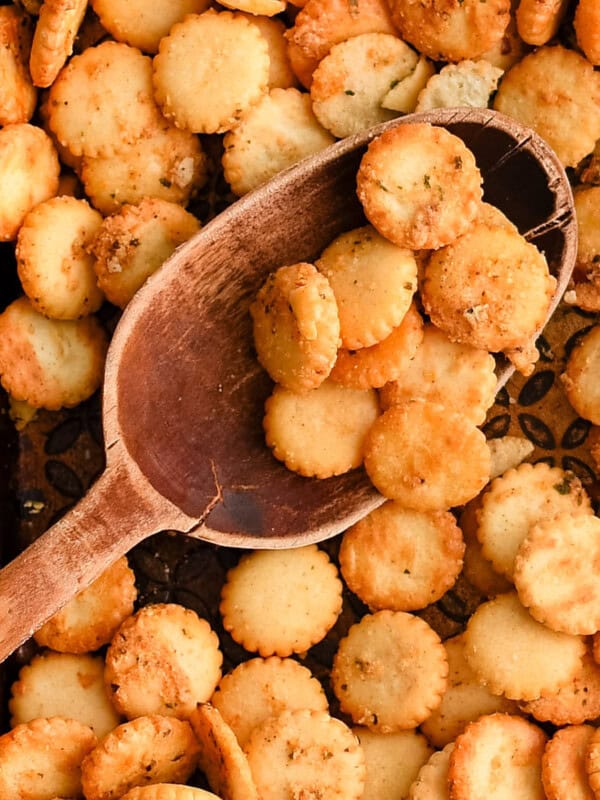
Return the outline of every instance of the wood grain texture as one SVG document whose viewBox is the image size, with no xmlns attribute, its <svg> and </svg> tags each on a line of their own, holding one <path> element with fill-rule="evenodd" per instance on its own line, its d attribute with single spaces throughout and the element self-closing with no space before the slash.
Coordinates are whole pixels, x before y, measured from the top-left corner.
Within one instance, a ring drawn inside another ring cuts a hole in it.
<svg viewBox="0 0 600 800">
<path fill-rule="evenodd" d="M 551 269 L 560 279 L 552 310 L 565 290 L 575 259 L 576 237 L 571 191 L 563 169 L 550 149 L 533 132 L 491 110 L 441 110 L 402 118 L 342 141 L 281 174 L 222 213 L 173 254 L 130 303 L 115 332 L 107 360 L 103 415 L 107 460 L 106 472 L 76 508 L 0 573 L 0 661 L 80 589 L 86 586 L 110 563 L 148 535 L 169 528 L 233 547 L 283 547 L 323 540 L 340 532 L 383 501 L 361 470 L 323 481 L 306 479 L 289 472 L 266 450 L 262 429 L 262 408 L 272 386 L 253 356 L 248 305 L 268 272 L 281 265 L 314 258 L 338 233 L 365 222 L 355 194 L 355 171 L 370 140 L 388 127 L 422 120 L 445 126 L 472 148 L 484 177 L 485 199 L 499 206 L 528 238 L 544 250 Z M 498 384 L 503 386 L 513 370 L 498 359 Z"/>
</svg>

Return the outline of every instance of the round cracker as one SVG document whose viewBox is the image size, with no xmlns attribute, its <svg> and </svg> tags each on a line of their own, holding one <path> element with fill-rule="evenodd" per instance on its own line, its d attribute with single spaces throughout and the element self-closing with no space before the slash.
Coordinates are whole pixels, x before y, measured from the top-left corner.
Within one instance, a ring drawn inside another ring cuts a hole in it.
<svg viewBox="0 0 600 800">
<path fill-rule="evenodd" d="M 420 510 L 442 510 L 461 505 L 476 496 L 489 480 L 490 456 L 483 433 L 465 417 L 430 401 L 414 400 L 388 409 L 374 422 L 366 438 L 364 464 L 370 479 L 384 496 L 399 501 L 409 508 Z"/>
<path fill-rule="evenodd" d="M 572 725 L 557 731 L 546 745 L 542 760 L 542 779 L 546 800 L 594 800 L 594 794 L 589 784 L 586 766 L 586 759 L 589 746 L 596 729 L 590 725 Z"/>
<path fill-rule="evenodd" d="M 198 617 L 195 612 L 176 604 L 145 605 L 122 624 L 113 638 L 106 654 L 105 680 L 113 703 L 120 713 L 129 718 L 147 714 L 187 717 L 199 703 L 209 699 L 221 676 L 222 657 L 218 638 L 206 620 Z"/>
<path fill-rule="evenodd" d="M 547 737 L 540 728 L 520 717 L 503 714 L 491 714 L 471 723 L 457 739 L 450 757 L 448 777 L 451 795 L 454 800 L 502 800 L 509 797 L 521 800 L 545 800 L 541 779 L 541 761 Z"/>
<path fill-rule="evenodd" d="M 34 114 L 37 98 L 37 92 L 32 82 L 27 63 L 32 39 L 32 22 L 30 17 L 14 5 L 5 5 L 0 8 L 0 72 L 2 76 L 0 87 L 0 125 L 5 125 L 28 122 Z"/>
<path fill-rule="evenodd" d="M 41 87 L 49 87 L 55 80 L 73 50 L 75 39 L 83 20 L 88 4 L 87 0 L 44 0 L 40 9 L 31 48 L 29 67 L 34 85 Z"/>
<path fill-rule="evenodd" d="M 55 717 L 50 719 L 39 718 L 18 726 L 0 737 L 0 796 L 7 798 L 18 798 L 22 800 L 51 800 L 56 797 L 81 797 L 81 760 L 96 746 L 97 738 L 90 728 L 75 720 Z"/>
<path fill-rule="evenodd" d="M 561 377 L 568 400 L 579 415 L 596 425 L 600 424 L 600 393 L 598 389 L 597 377 L 600 366 L 600 325 L 591 328 L 571 352 L 568 359 L 565 371 Z"/>
<path fill-rule="evenodd" d="M 250 23 L 255 25 L 267 42 L 269 52 L 270 64 L 268 84 L 269 89 L 276 88 L 286 89 L 297 86 L 298 81 L 291 67 L 287 49 L 287 42 L 285 38 L 286 27 L 282 19 L 251 14 L 240 12 Z"/>
<path fill-rule="evenodd" d="M 114 729 L 84 758 L 81 764 L 81 777 L 83 792 L 86 800 L 117 800 L 135 786 L 143 786 L 154 783 L 185 783 L 196 767 L 199 751 L 199 745 L 189 723 L 172 717 L 151 715 L 141 716 Z"/>
<path fill-rule="evenodd" d="M 598 734 L 598 728 L 596 728 L 589 741 L 588 746 L 588 750 L 586 760 L 586 769 L 588 776 L 589 784 L 596 798 L 600 790 L 600 737 Z"/>
<path fill-rule="evenodd" d="M 110 702 L 104 683 L 104 661 L 102 657 L 88 654 L 68 654 L 46 651 L 36 656 L 20 670 L 17 681 L 12 684 L 9 706 L 12 727 L 39 718 L 61 717 L 74 719 L 91 728 L 100 739 L 118 725 L 121 719 Z"/>
<path fill-rule="evenodd" d="M 313 677 L 309 669 L 293 659 L 273 656 L 267 658 L 254 658 L 239 664 L 230 672 L 222 678 L 210 701 L 234 732 L 239 743 L 243 748 L 250 736 L 253 729 L 271 716 L 275 716 L 283 710 L 306 709 L 320 711 L 328 711 L 328 701 L 321 685 L 317 679 Z"/>
<path fill-rule="evenodd" d="M 351 716 L 355 723 L 383 733 L 417 727 L 439 705 L 447 684 L 448 663 L 444 647 L 435 631 L 423 620 L 408 613 L 383 610 L 364 617 L 349 629 L 348 635 L 340 641 L 331 672 L 332 687 L 343 711 Z"/>
<path fill-rule="evenodd" d="M 494 694 L 503 694 L 510 699 L 523 700 L 532 700 L 544 694 L 554 692 L 572 680 L 579 670 L 586 648 L 584 640 L 580 637 L 554 631 L 535 620 L 521 604 L 515 592 L 508 592 L 484 603 L 478 607 L 469 620 L 465 634 L 465 657 L 480 681 Z"/>
<path fill-rule="evenodd" d="M 466 232 L 477 215 L 482 195 L 481 185 L 482 179 L 473 155 L 461 139 L 442 128 L 425 123 L 413 123 L 398 126 L 384 133 L 372 141 L 361 161 L 357 175 L 357 192 L 368 219 L 381 234 L 399 246 L 411 249 L 435 249 L 447 244 Z"/>
<path fill-rule="evenodd" d="M 342 609 L 342 585 L 336 568 L 325 552 L 313 544 L 301 548 L 257 551 L 244 555 L 238 564 L 228 572 L 226 581 L 222 589 L 220 607 L 224 627 L 245 649 L 265 657 L 272 655 L 287 656 L 293 653 L 302 653 L 324 638 L 335 623 Z"/>
<path fill-rule="evenodd" d="M 198 788 L 176 784 L 157 784 L 149 786 L 141 787 L 136 787 L 132 789 L 123 796 L 120 800 L 222 800 L 211 792 Z"/>
<path fill-rule="evenodd" d="M 464 633 L 444 641 L 449 668 L 447 688 L 440 704 L 422 724 L 421 729 L 433 746 L 440 748 L 444 747 L 453 741 L 464 731 L 468 724 L 483 716 L 498 712 L 515 714 L 519 712 L 517 703 L 502 696 L 492 694 L 486 686 L 481 683 L 465 656 L 465 640 Z"/>
<path fill-rule="evenodd" d="M 529 0 L 520 0 L 516 12 L 516 23 L 518 32 L 523 41 L 530 45 L 540 46 L 545 44 L 555 36 L 569 5 L 568 0 Z"/>
<path fill-rule="evenodd" d="M 466 504 L 459 517 L 459 522 L 465 541 L 465 551 L 463 559 L 463 575 L 471 585 L 485 597 L 489 598 L 511 590 L 512 586 L 511 582 L 495 570 L 491 562 L 483 556 L 482 546 L 477 537 L 478 521 L 477 517 L 481 503 L 481 495 Z"/>
<path fill-rule="evenodd" d="M 109 156 L 119 152 L 126 145 L 134 142 L 158 124 L 159 113 L 153 98 L 151 59 L 138 50 L 123 43 L 106 41 L 94 47 L 89 47 L 80 54 L 72 58 L 54 82 L 50 90 L 48 108 L 48 124 L 61 143 L 75 155 L 96 156 Z"/>
<path fill-rule="evenodd" d="M 395 380 L 383 386 L 379 395 L 383 410 L 416 397 L 440 404 L 452 410 L 459 411 L 477 425 L 481 425 L 485 420 L 487 411 L 493 404 L 496 392 L 495 360 L 488 352 L 471 346 L 450 341 L 443 331 L 428 323 L 423 328 L 423 338 L 414 355 Z"/>
<path fill-rule="evenodd" d="M 515 560 L 513 577 L 520 600 L 528 609 L 532 616 L 552 629 L 580 635 L 594 634 L 600 627 L 600 576 L 596 567 L 600 560 L 600 520 L 597 516 L 564 514 L 552 520 L 533 525 L 520 546 Z"/>
<path fill-rule="evenodd" d="M 439 73 L 432 76 L 419 94 L 415 108 L 415 112 L 423 112 L 438 108 L 459 107 L 477 107 L 484 108 L 488 107 L 491 96 L 497 88 L 498 82 L 503 73 L 502 69 L 497 68 L 485 60 L 463 60 L 456 64 L 448 64 L 441 69 Z"/>
<path fill-rule="evenodd" d="M 123 621 L 133 613 L 134 603 L 137 597 L 134 572 L 129 568 L 127 557 L 122 557 L 102 573 L 100 577 L 84 590 L 78 594 L 35 633 L 34 638 L 38 644 L 60 652 L 83 653 L 96 650 L 104 644 L 108 644 Z"/>
<path fill-rule="evenodd" d="M 241 118 L 245 110 L 258 100 L 267 88 L 269 75 L 269 55 L 266 41 L 257 28 L 249 23 L 246 18 L 228 11 L 219 12 L 211 9 L 199 15 L 191 14 L 171 28 L 169 34 L 161 39 L 158 53 L 153 62 L 156 99 L 166 117 L 173 120 L 177 126 L 198 133 L 221 133 L 231 129 Z"/>
<path fill-rule="evenodd" d="M 448 800 L 448 772 L 450 755 L 455 743 L 449 743 L 443 750 L 435 751 L 419 771 L 415 780 L 409 789 L 408 800 Z"/>
<path fill-rule="evenodd" d="M 317 268 L 328 280 L 336 299 L 340 323 L 341 347 L 351 350 L 369 347 L 385 339 L 402 321 L 410 306 L 417 287 L 417 265 L 414 255 L 411 251 L 398 247 L 381 236 L 371 226 L 367 225 L 341 234 L 323 251 L 316 263 Z"/>
<path fill-rule="evenodd" d="M 365 778 L 365 767 L 364 756 L 357 739 L 343 722 L 319 711 L 299 710 L 284 712 L 267 720 L 254 731 L 246 746 L 247 757 L 261 800 L 287 800 L 291 797 L 326 797 L 330 800 L 358 800 L 362 797 Z"/>
<path fill-rule="evenodd" d="M 372 610 L 387 608 L 396 611 L 410 611 L 423 608 L 439 599 L 455 582 L 461 570 L 464 545 L 462 535 L 453 515 L 445 511 L 422 512 L 406 509 L 395 501 L 388 501 L 347 530 L 342 539 L 339 554 L 340 569 L 347 586 Z"/>
<path fill-rule="evenodd" d="M 273 455 L 285 464 L 287 468 L 307 477 L 325 478 L 344 473 L 361 465 L 363 461 L 365 441 L 369 431 L 379 413 L 379 405 L 375 391 L 349 388 L 327 380 L 317 388 L 301 394 L 297 394 L 280 386 L 276 386 L 265 404 L 264 426 L 267 445 L 272 448 Z"/>
<path fill-rule="evenodd" d="M 337 306 L 334 294 L 326 278 L 312 264 L 302 262 L 282 267 L 270 274 L 258 293 L 250 308 L 253 321 L 253 336 L 258 359 L 274 381 L 292 391 L 303 391 L 317 388 L 329 374 L 335 361 L 340 333 Z"/>
<path fill-rule="evenodd" d="M 422 767 L 433 752 L 424 736 L 415 730 L 382 733 L 363 728 L 353 728 L 353 732 L 357 737 L 365 757 L 366 769 L 366 777 L 363 800 L 390 800 L 390 798 L 406 798 L 410 787 Z"/>
<path fill-rule="evenodd" d="M 423 338 L 423 320 L 414 303 L 408 309 L 401 322 L 385 338 L 373 345 L 355 350 L 338 349 L 337 359 L 330 374 L 330 380 L 351 389 L 360 389 L 379 388 L 395 380 L 408 368 Z"/>
</svg>

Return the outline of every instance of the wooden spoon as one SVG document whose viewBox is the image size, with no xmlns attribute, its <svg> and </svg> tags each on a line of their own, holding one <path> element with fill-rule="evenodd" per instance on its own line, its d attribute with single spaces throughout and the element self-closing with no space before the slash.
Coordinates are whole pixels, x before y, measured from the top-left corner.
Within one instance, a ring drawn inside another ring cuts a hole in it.
<svg viewBox="0 0 600 800">
<path fill-rule="evenodd" d="M 566 176 L 555 155 L 537 135 L 508 118 L 488 110 L 454 109 L 404 117 L 340 142 L 283 173 L 226 210 L 177 251 L 130 303 L 114 334 L 107 361 L 103 409 L 107 467 L 84 500 L 0 572 L 0 661 L 19 645 L 67 601 L 140 540 L 160 530 L 171 529 L 227 546 L 262 548 L 296 546 L 325 539 L 348 527 L 383 501 L 361 470 L 319 482 L 292 474 L 275 460 L 265 445 L 262 430 L 263 403 L 272 386 L 253 355 L 248 306 L 268 272 L 281 265 L 314 258 L 339 233 L 366 222 L 354 191 L 356 171 L 369 140 L 389 127 L 421 120 L 441 125 L 463 139 L 475 155 L 484 177 L 485 199 L 501 208 L 528 238 L 545 251 L 550 267 L 559 280 L 552 311 L 565 290 L 575 259 L 576 237 L 572 197 Z M 512 369 L 500 358 L 498 369 L 499 387 L 508 379 Z"/>
</svg>

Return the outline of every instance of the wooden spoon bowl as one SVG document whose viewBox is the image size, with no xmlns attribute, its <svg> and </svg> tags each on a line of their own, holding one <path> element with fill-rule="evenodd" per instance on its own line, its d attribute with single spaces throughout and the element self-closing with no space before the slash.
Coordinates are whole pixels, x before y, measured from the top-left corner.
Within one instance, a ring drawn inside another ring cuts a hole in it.
<svg viewBox="0 0 600 800">
<path fill-rule="evenodd" d="M 526 237 L 545 252 L 550 268 L 559 280 L 552 311 L 566 288 L 575 260 L 576 232 L 571 191 L 564 172 L 555 155 L 536 134 L 508 118 L 489 110 L 453 109 L 403 117 L 340 142 L 284 172 L 222 213 L 175 253 L 131 301 L 115 332 L 107 360 L 103 413 L 107 461 L 106 471 L 78 505 L 0 573 L 0 660 L 30 636 L 53 613 L 136 543 L 159 530 L 172 529 L 227 546 L 261 548 L 296 546 L 330 538 L 383 502 L 361 470 L 321 481 L 297 476 L 275 460 L 265 445 L 262 427 L 263 404 L 273 385 L 258 364 L 253 351 L 249 304 L 268 273 L 283 264 L 314 259 L 336 235 L 366 222 L 355 193 L 355 174 L 370 139 L 392 126 L 424 121 L 443 126 L 464 140 L 474 153 L 484 178 L 485 199 L 502 209 Z M 498 386 L 503 385 L 513 371 L 502 358 L 498 359 Z"/>
</svg>

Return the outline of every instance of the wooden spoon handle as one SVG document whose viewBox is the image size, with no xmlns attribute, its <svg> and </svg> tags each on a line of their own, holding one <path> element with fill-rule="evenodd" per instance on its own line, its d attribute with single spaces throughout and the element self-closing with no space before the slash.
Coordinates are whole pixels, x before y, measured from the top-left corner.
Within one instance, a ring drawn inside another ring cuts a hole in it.
<svg viewBox="0 0 600 800">
<path fill-rule="evenodd" d="M 68 513 L 0 572 L 0 662 L 4 659 L 79 591 L 86 587 L 116 560 L 142 539 L 169 525 L 162 512 L 161 498 L 152 492 L 140 490 L 127 466 L 119 464 L 106 470 L 82 500 Z"/>
</svg>

